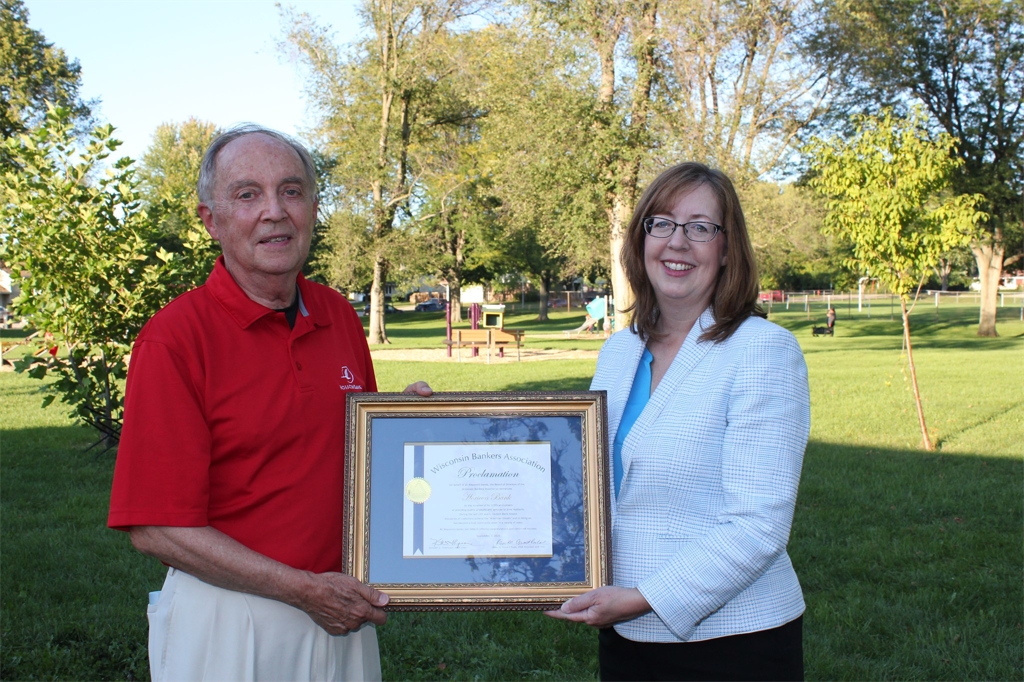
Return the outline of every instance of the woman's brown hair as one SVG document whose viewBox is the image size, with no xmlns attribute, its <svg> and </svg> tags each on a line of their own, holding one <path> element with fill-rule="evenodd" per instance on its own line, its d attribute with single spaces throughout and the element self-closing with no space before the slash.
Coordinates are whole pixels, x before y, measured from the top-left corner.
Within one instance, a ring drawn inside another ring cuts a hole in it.
<svg viewBox="0 0 1024 682">
<path fill-rule="evenodd" d="M 739 199 L 731 180 L 721 171 L 696 162 L 686 162 L 670 168 L 659 175 L 646 189 L 637 204 L 629 224 L 621 259 L 626 275 L 635 295 L 635 302 L 627 311 L 632 313 L 631 330 L 645 339 L 658 336 L 655 331 L 660 314 L 652 285 L 647 275 L 644 257 L 646 234 L 643 227 L 644 218 L 661 213 L 669 213 L 681 196 L 701 185 L 709 187 L 717 198 L 723 217 L 722 234 L 717 237 L 726 239 L 725 250 L 726 262 L 719 272 L 711 302 L 715 323 L 702 332 L 700 340 L 724 341 L 750 316 L 767 317 L 758 305 L 759 287 L 756 262 Z"/>
</svg>

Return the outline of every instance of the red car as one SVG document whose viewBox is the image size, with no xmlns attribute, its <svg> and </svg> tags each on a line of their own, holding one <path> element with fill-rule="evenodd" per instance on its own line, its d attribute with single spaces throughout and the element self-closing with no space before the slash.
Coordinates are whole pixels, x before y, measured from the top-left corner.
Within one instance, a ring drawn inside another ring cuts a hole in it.
<svg viewBox="0 0 1024 682">
<path fill-rule="evenodd" d="M 781 290 L 769 290 L 760 292 L 760 302 L 785 302 L 785 293 Z"/>
</svg>

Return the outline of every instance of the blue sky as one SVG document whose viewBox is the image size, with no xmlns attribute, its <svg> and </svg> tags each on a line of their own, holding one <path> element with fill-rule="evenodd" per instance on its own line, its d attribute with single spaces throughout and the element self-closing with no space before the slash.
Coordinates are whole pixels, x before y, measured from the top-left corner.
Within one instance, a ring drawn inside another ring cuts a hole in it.
<svg viewBox="0 0 1024 682">
<path fill-rule="evenodd" d="M 78 59 L 82 68 L 82 94 L 85 99 L 99 98 L 98 118 L 117 127 L 116 136 L 124 142 L 118 153 L 139 159 L 150 144 L 155 127 L 163 122 L 180 122 L 192 116 L 225 127 L 248 120 L 298 135 L 313 122 L 307 111 L 300 67 L 278 48 L 284 28 L 275 2 L 266 0 L 159 0 L 26 0 L 30 26 L 43 33 L 48 41 L 65 50 L 69 58 Z M 349 43 L 360 31 L 356 0 L 298 0 L 288 4 L 316 18 L 321 25 L 331 25 L 338 43 Z"/>
</svg>

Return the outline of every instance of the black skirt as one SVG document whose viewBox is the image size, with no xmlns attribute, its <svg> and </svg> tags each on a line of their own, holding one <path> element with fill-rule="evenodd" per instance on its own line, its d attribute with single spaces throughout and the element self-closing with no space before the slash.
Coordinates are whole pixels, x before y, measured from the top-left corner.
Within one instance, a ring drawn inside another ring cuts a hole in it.
<svg viewBox="0 0 1024 682">
<path fill-rule="evenodd" d="M 668 681 L 731 680 L 804 680 L 801 616 L 779 627 L 767 630 L 694 642 L 666 643 L 635 642 L 622 637 L 612 628 L 602 629 L 599 634 L 599 659 L 601 681 L 636 681 L 657 680 Z"/>
</svg>

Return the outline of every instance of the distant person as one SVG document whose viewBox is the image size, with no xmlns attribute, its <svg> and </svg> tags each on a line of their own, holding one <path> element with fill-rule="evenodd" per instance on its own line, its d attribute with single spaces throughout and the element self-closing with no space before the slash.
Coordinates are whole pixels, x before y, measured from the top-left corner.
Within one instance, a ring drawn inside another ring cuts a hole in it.
<svg viewBox="0 0 1024 682">
<path fill-rule="evenodd" d="M 835 308 L 830 306 L 828 309 L 826 317 L 826 324 L 830 334 L 834 334 L 834 328 L 836 317 L 836 313 Z"/>
<path fill-rule="evenodd" d="M 643 193 L 629 225 L 621 260 L 636 297 L 630 329 L 615 333 L 602 349 L 591 389 L 608 391 L 609 438 L 612 443 L 612 555 L 614 584 L 575 597 L 548 615 L 598 626 L 600 675 L 603 680 L 791 680 L 803 678 L 802 615 L 805 607 L 799 582 L 786 552 L 810 421 L 807 371 L 800 347 L 790 332 L 766 320 L 758 305 L 758 280 L 754 255 L 735 188 L 725 174 L 697 163 L 684 163 L 664 171 Z"/>
<path fill-rule="evenodd" d="M 109 526 L 130 532 L 133 546 L 170 567 L 158 600 L 149 609 L 149 653 L 153 680 L 380 680 L 381 674 L 375 624 L 383 624 L 388 596 L 342 573 L 342 513 L 346 394 L 376 390 L 374 371 L 362 327 L 353 307 L 335 291 L 302 278 L 318 206 L 313 160 L 301 145 L 278 132 L 250 125 L 228 131 L 212 142 L 203 159 L 198 185 L 200 218 L 223 250 L 206 284 L 173 300 L 146 324 L 135 343 L 126 389 L 124 423 L 114 476 Z M 420 381 L 405 390 L 427 395 L 431 389 Z"/>
</svg>

